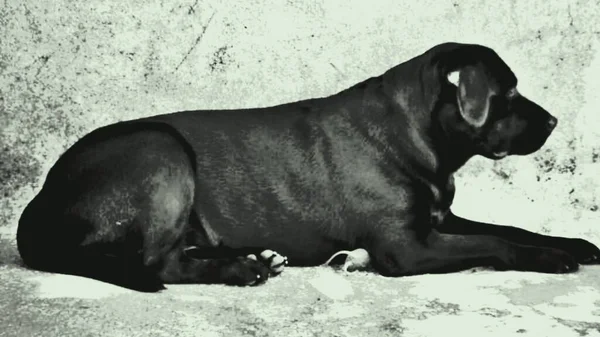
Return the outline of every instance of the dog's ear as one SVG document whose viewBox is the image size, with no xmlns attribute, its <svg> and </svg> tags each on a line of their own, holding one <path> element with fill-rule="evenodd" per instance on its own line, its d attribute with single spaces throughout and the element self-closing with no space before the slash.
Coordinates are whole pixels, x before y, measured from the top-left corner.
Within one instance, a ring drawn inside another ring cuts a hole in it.
<svg viewBox="0 0 600 337">
<path fill-rule="evenodd" d="M 465 120 L 471 125 L 475 127 L 480 127 L 485 124 L 488 117 L 490 105 L 489 103 L 492 93 L 487 76 L 482 68 L 477 66 L 465 66 L 459 70 L 448 73 L 448 81 L 457 87 L 457 101 L 460 113 Z"/>
</svg>

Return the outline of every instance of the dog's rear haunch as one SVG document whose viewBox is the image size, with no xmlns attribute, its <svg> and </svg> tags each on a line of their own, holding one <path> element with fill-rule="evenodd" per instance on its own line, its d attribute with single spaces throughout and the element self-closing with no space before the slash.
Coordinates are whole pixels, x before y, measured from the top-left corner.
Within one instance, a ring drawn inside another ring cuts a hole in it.
<svg viewBox="0 0 600 337">
<path fill-rule="evenodd" d="M 63 154 L 49 172 L 43 188 L 22 213 L 17 234 L 19 251 L 26 265 L 40 270 L 86 276 L 142 291 L 158 291 L 166 283 L 218 283 L 250 286 L 264 282 L 273 272 L 272 259 L 260 257 L 267 248 L 288 257 L 290 265 L 320 265 L 338 250 L 363 249 L 369 253 L 375 271 L 387 276 L 450 272 L 477 266 L 554 273 L 575 271 L 580 263 L 598 263 L 600 254 L 598 248 L 586 240 L 544 236 L 513 227 L 476 223 L 450 213 L 454 193 L 453 174 L 474 154 L 497 160 L 509 155 L 527 155 L 541 148 L 557 124 L 557 119 L 539 106 L 518 93 L 516 76 L 492 49 L 478 45 L 443 43 L 383 73 L 331 96 L 258 109 L 215 111 L 186 111 L 113 124 L 91 132 Z"/>
</svg>

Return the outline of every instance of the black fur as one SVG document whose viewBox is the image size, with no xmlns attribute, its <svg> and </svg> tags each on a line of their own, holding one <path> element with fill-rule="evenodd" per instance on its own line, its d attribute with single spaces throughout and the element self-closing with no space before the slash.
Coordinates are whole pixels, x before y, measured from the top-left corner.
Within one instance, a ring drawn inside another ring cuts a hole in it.
<svg viewBox="0 0 600 337">
<path fill-rule="evenodd" d="M 515 91 L 517 80 L 511 70 L 492 49 L 478 45 L 444 43 L 386 72 L 334 95 L 265 108 L 216 111 L 187 111 L 113 124 L 90 133 L 65 152 L 50 171 L 42 189 L 23 212 L 18 229 L 18 247 L 24 262 L 32 268 L 91 277 L 139 290 L 156 291 L 165 283 L 194 283 L 259 284 L 270 276 L 266 263 L 243 257 L 268 248 L 288 257 L 291 266 L 319 265 L 339 249 L 366 248 L 378 273 L 389 276 L 449 272 L 486 264 L 498 268 L 557 273 L 577 270 L 578 263 L 598 263 L 599 249 L 585 240 L 549 237 L 510 227 L 476 223 L 455 216 L 449 211 L 454 195 L 453 173 L 475 154 L 497 159 L 509 154 L 526 155 L 542 147 L 557 121 L 553 116 Z M 446 80 L 452 71 L 460 71 L 458 87 Z"/>
</svg>

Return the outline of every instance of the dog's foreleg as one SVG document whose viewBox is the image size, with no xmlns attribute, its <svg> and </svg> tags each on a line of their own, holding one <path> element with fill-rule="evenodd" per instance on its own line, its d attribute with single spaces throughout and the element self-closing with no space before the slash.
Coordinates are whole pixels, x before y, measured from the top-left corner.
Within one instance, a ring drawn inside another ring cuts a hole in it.
<svg viewBox="0 0 600 337">
<path fill-rule="evenodd" d="M 499 270 L 514 270 L 559 273 L 571 272 L 578 269 L 578 265 L 574 257 L 563 251 L 551 248 L 526 246 L 513 243 L 494 236 L 484 235 L 472 235 L 442 234 L 433 229 L 421 239 L 412 231 L 406 230 L 395 235 L 387 235 L 375 243 L 371 249 L 374 268 L 384 276 L 400 276 L 433 273 L 444 273 L 458 271 L 480 266 L 491 266 Z"/>
<path fill-rule="evenodd" d="M 459 217 L 450 212 L 446 217 L 443 223 L 438 229 L 441 232 L 449 234 L 478 235 L 493 235 L 512 242 L 523 245 L 543 247 L 550 247 L 562 250 L 567 252 L 575 257 L 579 263 L 586 264 L 600 263 L 600 249 L 590 242 L 579 238 L 569 238 L 550 236 L 540 234 L 528 231 L 517 227 L 497 225 L 473 221 Z"/>
</svg>

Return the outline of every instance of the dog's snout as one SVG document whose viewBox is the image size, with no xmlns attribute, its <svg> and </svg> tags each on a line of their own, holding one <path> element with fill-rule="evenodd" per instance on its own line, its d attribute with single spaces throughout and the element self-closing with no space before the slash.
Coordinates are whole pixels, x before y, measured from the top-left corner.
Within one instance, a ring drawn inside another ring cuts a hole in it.
<svg viewBox="0 0 600 337">
<path fill-rule="evenodd" d="M 552 131 L 556 126 L 558 122 L 557 118 L 556 118 L 552 116 L 547 120 L 546 127 L 548 131 Z"/>
</svg>

